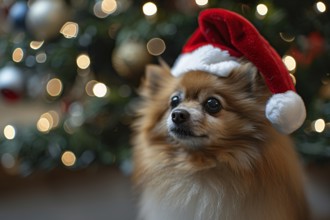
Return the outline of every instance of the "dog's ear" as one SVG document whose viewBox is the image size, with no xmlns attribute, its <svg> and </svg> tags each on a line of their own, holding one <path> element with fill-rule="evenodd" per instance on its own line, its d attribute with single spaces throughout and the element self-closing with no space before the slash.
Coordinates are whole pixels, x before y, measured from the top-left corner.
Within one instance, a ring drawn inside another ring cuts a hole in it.
<svg viewBox="0 0 330 220">
<path fill-rule="evenodd" d="M 163 66 L 163 69 L 167 71 L 169 74 L 171 72 L 171 68 L 170 67 L 162 57 L 158 57 L 158 61 L 160 64 L 162 68 Z"/>
<path fill-rule="evenodd" d="M 146 67 L 145 76 L 143 80 L 140 92 L 142 96 L 150 97 L 153 96 L 158 93 L 159 90 L 168 83 L 171 78 L 172 78 L 169 67 L 165 67 L 157 65 L 147 65 Z"/>
<path fill-rule="evenodd" d="M 244 92 L 248 93 L 254 96 L 268 96 L 269 94 L 269 90 L 266 85 L 265 81 L 260 73 L 254 65 L 248 62 L 244 63 L 231 74 L 230 78 L 236 82 L 238 82 L 241 91 Z"/>
</svg>

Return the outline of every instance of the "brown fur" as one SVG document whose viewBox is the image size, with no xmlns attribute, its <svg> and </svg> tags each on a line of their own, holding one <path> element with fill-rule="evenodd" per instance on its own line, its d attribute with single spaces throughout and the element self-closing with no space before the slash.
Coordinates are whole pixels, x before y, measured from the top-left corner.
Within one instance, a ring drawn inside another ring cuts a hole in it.
<svg viewBox="0 0 330 220">
<path fill-rule="evenodd" d="M 175 219 L 180 220 L 188 219 L 211 220 L 225 219 L 232 220 L 236 219 L 257 220 L 299 220 L 308 219 L 308 215 L 304 195 L 302 175 L 298 160 L 289 138 L 275 131 L 264 116 L 265 104 L 270 94 L 261 76 L 251 64 L 247 63 L 224 78 L 198 71 L 188 73 L 178 78 L 172 77 L 168 68 L 156 66 L 148 66 L 146 73 L 146 78 L 141 90 L 142 100 L 137 112 L 138 117 L 134 125 L 135 134 L 133 139 L 134 149 L 134 183 L 141 195 L 140 204 L 140 218 L 147 220 Z M 186 142 L 175 139 L 168 133 L 167 120 L 171 112 L 170 101 L 172 95 L 178 93 L 184 94 L 184 98 L 178 107 L 189 109 L 198 115 L 198 119 L 192 119 L 190 126 L 194 133 L 204 137 L 201 141 L 193 142 Z M 214 115 L 210 115 L 203 110 L 203 102 L 209 97 L 218 97 L 222 105 L 222 110 Z"/>
</svg>

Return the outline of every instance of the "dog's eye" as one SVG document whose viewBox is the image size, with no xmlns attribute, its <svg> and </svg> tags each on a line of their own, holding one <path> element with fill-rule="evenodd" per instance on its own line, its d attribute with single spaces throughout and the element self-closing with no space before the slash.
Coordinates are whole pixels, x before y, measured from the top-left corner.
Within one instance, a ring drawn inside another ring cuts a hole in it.
<svg viewBox="0 0 330 220">
<path fill-rule="evenodd" d="M 220 101 L 215 98 L 211 97 L 212 98 L 207 99 L 204 105 L 205 110 L 210 114 L 214 114 L 219 112 L 220 111 L 222 107 Z"/>
<path fill-rule="evenodd" d="M 179 96 L 173 96 L 171 99 L 171 107 L 174 108 L 178 106 L 180 102 L 180 100 Z"/>
</svg>

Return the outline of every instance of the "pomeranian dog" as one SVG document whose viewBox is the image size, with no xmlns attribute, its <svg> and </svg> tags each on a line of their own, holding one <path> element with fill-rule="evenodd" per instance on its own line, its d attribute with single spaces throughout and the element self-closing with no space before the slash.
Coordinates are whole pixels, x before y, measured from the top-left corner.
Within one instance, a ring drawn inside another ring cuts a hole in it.
<svg viewBox="0 0 330 220">
<path fill-rule="evenodd" d="M 232 71 L 228 77 L 221 77 L 201 71 L 191 71 L 179 77 L 173 77 L 166 65 L 152 65 L 147 67 L 145 79 L 140 91 L 142 99 L 137 112 L 138 117 L 133 127 L 135 134 L 133 139 L 134 149 L 134 166 L 133 181 L 139 193 L 139 219 L 148 220 L 303 220 L 309 217 L 304 193 L 302 169 L 289 137 L 276 131 L 265 117 L 265 104 L 271 94 L 258 70 L 251 63 L 247 62 Z"/>
</svg>

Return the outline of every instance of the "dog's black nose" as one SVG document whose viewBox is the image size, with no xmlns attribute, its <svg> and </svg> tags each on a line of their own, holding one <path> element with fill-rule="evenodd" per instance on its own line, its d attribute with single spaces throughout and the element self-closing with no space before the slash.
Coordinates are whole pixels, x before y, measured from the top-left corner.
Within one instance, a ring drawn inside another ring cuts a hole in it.
<svg viewBox="0 0 330 220">
<path fill-rule="evenodd" d="M 188 120 L 190 116 L 189 112 L 183 109 L 177 109 L 173 111 L 171 117 L 172 117 L 172 121 L 176 124 L 180 124 L 187 121 Z"/>
</svg>

